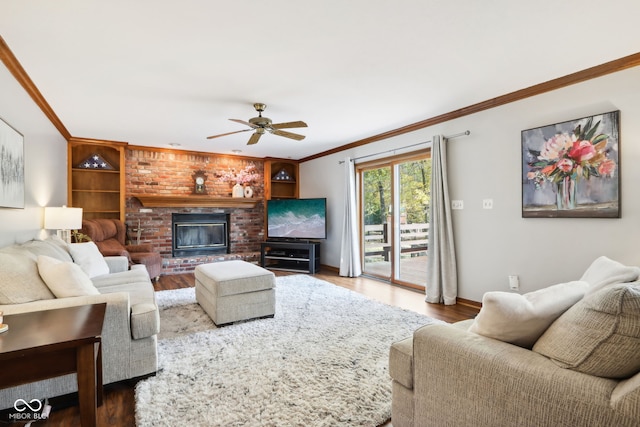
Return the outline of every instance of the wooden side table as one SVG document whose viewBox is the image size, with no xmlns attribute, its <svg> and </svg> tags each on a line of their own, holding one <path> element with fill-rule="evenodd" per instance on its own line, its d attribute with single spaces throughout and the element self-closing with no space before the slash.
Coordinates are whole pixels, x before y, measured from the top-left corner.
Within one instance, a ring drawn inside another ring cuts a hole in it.
<svg viewBox="0 0 640 427">
<path fill-rule="evenodd" d="M 102 405 L 102 379 L 101 336 L 106 307 L 106 303 L 97 304 L 9 315 L 4 315 L 4 321 L 10 329 L 0 335 L 0 389 L 77 372 L 77 377 L 80 412 L 82 426 L 97 426 L 97 406 Z M 34 396 L 24 396 L 25 401 L 29 401 Z"/>
</svg>

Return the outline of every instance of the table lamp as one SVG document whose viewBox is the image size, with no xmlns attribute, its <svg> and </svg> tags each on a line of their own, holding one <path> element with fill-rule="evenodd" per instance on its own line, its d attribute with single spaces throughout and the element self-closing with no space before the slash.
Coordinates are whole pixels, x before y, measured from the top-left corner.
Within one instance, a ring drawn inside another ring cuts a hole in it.
<svg viewBox="0 0 640 427">
<path fill-rule="evenodd" d="M 64 206 L 60 207 L 45 207 L 45 220 L 44 229 L 57 229 L 57 235 L 68 243 L 71 243 L 71 234 L 70 230 L 82 228 L 82 218 L 83 208 L 71 208 Z"/>
</svg>

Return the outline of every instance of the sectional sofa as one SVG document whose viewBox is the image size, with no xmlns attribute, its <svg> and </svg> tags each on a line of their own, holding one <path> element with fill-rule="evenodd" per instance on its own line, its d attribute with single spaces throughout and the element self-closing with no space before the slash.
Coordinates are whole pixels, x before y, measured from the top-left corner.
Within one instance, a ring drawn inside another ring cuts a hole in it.
<svg viewBox="0 0 640 427">
<path fill-rule="evenodd" d="M 482 310 L 476 318 L 451 325 L 434 324 L 419 328 L 411 337 L 391 345 L 389 367 L 393 379 L 392 422 L 394 427 L 419 426 L 506 426 L 535 427 L 568 426 L 597 427 L 608 426 L 625 427 L 640 426 L 640 268 L 624 266 L 603 256 L 595 261 L 580 280 L 556 285 L 523 295 L 500 292 L 485 293 Z"/>
<path fill-rule="evenodd" d="M 0 309 L 5 315 L 98 303 L 107 303 L 102 336 L 103 383 L 107 384 L 127 379 L 149 375 L 157 371 L 157 336 L 160 327 L 159 312 L 155 300 L 154 288 L 145 267 L 134 265 L 130 270 L 127 257 L 102 257 L 93 242 L 68 245 L 55 236 L 44 240 L 34 240 L 0 249 Z M 42 399 L 63 395 L 77 391 L 76 374 L 74 374 L 0 390 L 0 409 L 11 408 L 17 399 Z"/>
</svg>

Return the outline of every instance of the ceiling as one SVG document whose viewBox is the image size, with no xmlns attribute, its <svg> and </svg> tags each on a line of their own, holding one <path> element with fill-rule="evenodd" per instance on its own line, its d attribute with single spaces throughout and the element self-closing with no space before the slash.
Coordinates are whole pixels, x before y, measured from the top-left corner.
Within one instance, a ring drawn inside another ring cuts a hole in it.
<svg viewBox="0 0 640 427">
<path fill-rule="evenodd" d="M 170 144 L 180 144 L 179 149 L 221 153 L 242 150 L 241 155 L 300 159 L 622 57 L 640 51 L 640 3 L 636 0 L 541 0 L 531 1 L 493 0 L 486 2 L 474 0 L 329 0 L 310 2 L 287 0 L 254 1 L 170 0 L 2 0 L 0 7 L 0 35 L 70 133 L 77 137 L 123 141 L 136 145 L 170 148 Z M 265 115 L 275 123 L 304 120 L 309 127 L 289 130 L 307 136 L 302 142 L 267 134 L 256 145 L 246 146 L 251 131 L 208 140 L 206 136 L 246 129 L 228 118 L 247 120 L 255 115 L 254 102 L 266 103 Z"/>
</svg>

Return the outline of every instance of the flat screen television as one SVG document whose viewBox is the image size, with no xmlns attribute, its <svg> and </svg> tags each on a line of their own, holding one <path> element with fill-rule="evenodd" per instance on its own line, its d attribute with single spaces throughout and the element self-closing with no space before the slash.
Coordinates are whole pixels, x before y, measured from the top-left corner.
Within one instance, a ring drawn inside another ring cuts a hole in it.
<svg viewBox="0 0 640 427">
<path fill-rule="evenodd" d="M 326 198 L 310 198 L 308 199 L 275 199 L 267 201 L 267 238 L 272 239 L 326 239 L 327 232 L 326 211 Z"/>
</svg>

